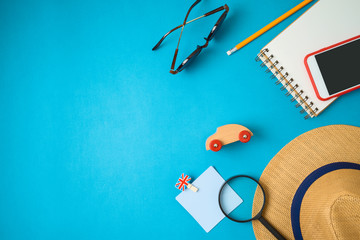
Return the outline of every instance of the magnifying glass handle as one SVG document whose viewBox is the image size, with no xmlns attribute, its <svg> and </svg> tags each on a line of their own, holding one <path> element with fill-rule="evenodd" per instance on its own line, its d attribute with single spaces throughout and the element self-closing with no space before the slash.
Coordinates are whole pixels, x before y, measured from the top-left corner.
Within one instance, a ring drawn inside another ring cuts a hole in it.
<svg viewBox="0 0 360 240">
<path fill-rule="evenodd" d="M 262 226 L 264 226 L 279 240 L 286 240 L 272 225 L 261 216 L 258 220 L 264 225 Z"/>
</svg>

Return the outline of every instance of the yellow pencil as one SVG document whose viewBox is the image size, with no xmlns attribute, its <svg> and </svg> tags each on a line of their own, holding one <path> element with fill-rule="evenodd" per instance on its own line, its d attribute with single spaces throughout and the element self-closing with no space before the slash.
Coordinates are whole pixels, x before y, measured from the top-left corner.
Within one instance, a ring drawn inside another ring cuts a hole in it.
<svg viewBox="0 0 360 240">
<path fill-rule="evenodd" d="M 235 47 L 228 51 L 227 52 L 228 55 L 230 55 L 246 45 L 255 39 L 281 22 L 299 10 L 314 0 L 304 0 L 304 1 L 284 14 L 278 18 L 261 29 L 254 34 L 249 37 L 235 46 Z"/>
</svg>

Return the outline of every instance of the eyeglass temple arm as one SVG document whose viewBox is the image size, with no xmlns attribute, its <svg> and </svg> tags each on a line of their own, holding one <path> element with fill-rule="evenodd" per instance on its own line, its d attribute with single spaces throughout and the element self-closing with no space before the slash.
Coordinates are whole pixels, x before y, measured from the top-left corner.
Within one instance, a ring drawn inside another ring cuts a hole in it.
<svg viewBox="0 0 360 240">
<path fill-rule="evenodd" d="M 207 16 L 211 15 L 220 11 L 224 9 L 228 9 L 227 5 L 225 5 L 211 11 L 201 16 L 191 20 L 185 23 L 185 25 L 186 25 L 192 22 Z M 161 44 L 166 37 L 171 33 L 176 30 L 182 27 L 184 25 L 179 25 L 165 34 L 160 40 L 152 49 L 152 50 L 156 50 Z"/>
<path fill-rule="evenodd" d="M 225 4 L 226 5 L 217 8 L 209 12 L 204 14 L 203 16 L 206 17 L 213 14 L 218 12 L 224 9 L 226 9 L 228 11 L 229 9 L 227 5 Z"/>
<path fill-rule="evenodd" d="M 180 25 L 171 30 L 163 36 L 160 40 L 152 49 L 152 50 L 156 50 L 161 44 L 163 41 L 169 34 L 183 26 L 184 25 Z"/>
<path fill-rule="evenodd" d="M 183 30 L 187 20 L 188 16 L 190 13 L 193 7 L 194 7 L 202 0 L 198 0 L 193 4 L 192 4 L 187 13 L 183 23 L 182 26 L 182 28 L 179 38 L 176 50 L 175 49 L 174 57 L 172 63 L 170 72 L 172 73 L 176 73 L 176 71 L 174 71 L 174 68 L 177 56 L 179 45 L 182 35 Z"/>
</svg>

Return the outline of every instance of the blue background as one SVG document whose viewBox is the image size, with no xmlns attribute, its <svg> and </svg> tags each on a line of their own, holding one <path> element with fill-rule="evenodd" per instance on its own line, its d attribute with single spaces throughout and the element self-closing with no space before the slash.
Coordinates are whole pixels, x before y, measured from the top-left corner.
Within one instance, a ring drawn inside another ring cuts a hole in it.
<svg viewBox="0 0 360 240">
<path fill-rule="evenodd" d="M 259 50 L 285 28 L 310 6 L 303 9 L 230 57 L 225 54 L 228 49 L 302 1 L 298 0 L 250 1 L 226 0 L 203 0 L 190 15 L 191 19 L 227 3 L 230 9 L 228 16 L 215 38 L 190 67 L 176 76 L 170 75 L 169 70 L 180 31 L 171 34 L 157 51 L 150 51 L 162 35 L 182 22 L 188 8 L 194 1 L 141 1 L 137 0 L 115 1 L 69 1 L 14 1 L 0 1 L 0 124 L 0 186 L 0 239 L 156 239 L 254 239 L 251 223 L 239 224 L 224 220 L 207 234 L 174 198 L 180 192 L 173 187 L 179 175 L 184 172 L 196 178 L 212 164 L 225 179 L 240 172 L 258 178 L 270 159 L 293 138 L 314 128 L 331 124 L 347 124 L 359 126 L 360 114 L 359 108 L 360 90 L 349 93 L 336 101 L 317 118 L 306 120 L 284 95 L 254 59 Z M 205 140 L 216 131 L 217 126 L 236 122 L 247 127 L 255 134 L 248 144 L 234 143 L 216 153 L 205 150 Z M 186 26 L 180 45 L 178 64 L 203 41 L 220 15 L 219 13 Z"/>
</svg>

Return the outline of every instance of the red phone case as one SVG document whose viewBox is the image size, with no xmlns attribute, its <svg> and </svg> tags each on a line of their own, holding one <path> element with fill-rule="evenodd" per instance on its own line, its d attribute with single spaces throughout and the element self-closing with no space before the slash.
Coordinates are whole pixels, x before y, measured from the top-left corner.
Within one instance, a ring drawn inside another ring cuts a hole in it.
<svg viewBox="0 0 360 240">
<path fill-rule="evenodd" d="M 311 56 L 317 54 L 335 47 L 343 44 L 354 40 L 360 38 L 360 35 L 354 37 L 343 41 L 338 43 L 324 48 L 309 54 L 305 56 L 304 60 L 305 66 L 311 81 L 313 87 L 318 98 L 319 99 L 323 101 L 328 100 L 332 98 L 337 97 L 341 95 L 345 94 L 358 88 L 360 88 L 360 86 L 354 87 L 345 91 L 334 95 L 328 98 L 322 98 L 319 94 L 318 90 L 316 86 L 312 75 L 310 71 L 309 67 L 307 63 L 307 59 Z"/>
</svg>

